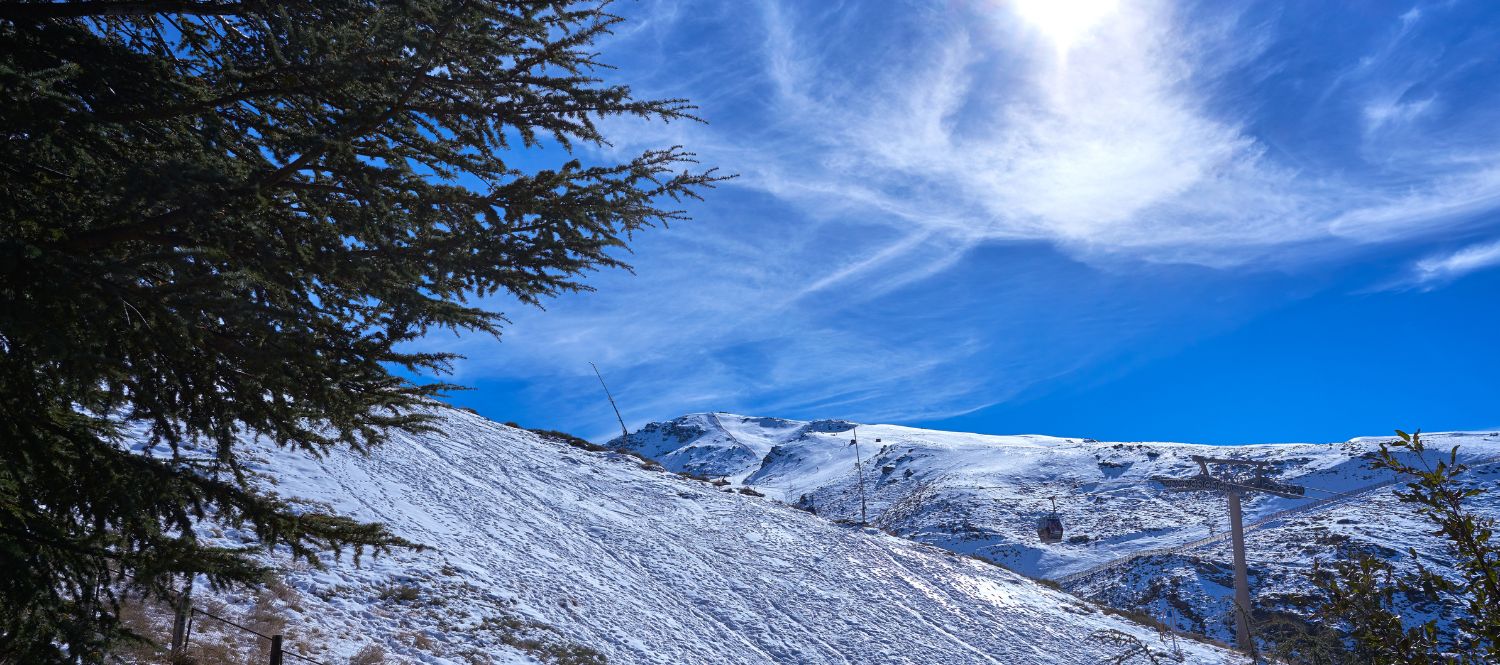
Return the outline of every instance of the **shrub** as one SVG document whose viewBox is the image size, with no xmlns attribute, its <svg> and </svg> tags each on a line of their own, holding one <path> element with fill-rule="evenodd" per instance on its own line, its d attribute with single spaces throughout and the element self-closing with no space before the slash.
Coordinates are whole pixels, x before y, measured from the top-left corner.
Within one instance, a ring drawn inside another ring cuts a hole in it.
<svg viewBox="0 0 1500 665">
<path fill-rule="evenodd" d="M 382 665 L 386 659 L 386 653 L 383 647 L 376 644 L 371 644 L 366 646 L 354 655 L 349 661 L 349 665 Z"/>
<path fill-rule="evenodd" d="M 414 585 L 408 584 L 391 584 L 381 589 L 378 593 L 379 598 L 384 601 L 403 602 L 407 603 L 416 601 L 420 596 L 420 589 Z"/>
<path fill-rule="evenodd" d="M 593 443 L 571 434 L 555 430 L 545 429 L 522 428 L 546 439 L 566 444 L 575 447 L 596 452 L 602 452 L 610 450 L 608 447 Z"/>
</svg>

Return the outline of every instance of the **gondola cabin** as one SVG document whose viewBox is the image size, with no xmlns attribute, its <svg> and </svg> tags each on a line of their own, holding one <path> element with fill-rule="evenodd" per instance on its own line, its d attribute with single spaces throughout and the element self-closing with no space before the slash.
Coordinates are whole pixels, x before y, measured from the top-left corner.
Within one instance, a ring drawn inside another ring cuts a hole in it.
<svg viewBox="0 0 1500 665">
<path fill-rule="evenodd" d="M 1059 542 L 1063 539 L 1064 530 L 1063 525 L 1060 519 L 1055 513 L 1043 518 L 1039 521 L 1037 530 L 1040 540 L 1045 543 L 1054 543 Z"/>
<path fill-rule="evenodd" d="M 1049 497 L 1052 507 L 1051 513 L 1039 520 L 1037 532 L 1040 540 L 1045 543 L 1056 543 L 1062 540 L 1064 533 L 1063 524 L 1056 510 L 1056 504 L 1055 497 Z"/>
</svg>

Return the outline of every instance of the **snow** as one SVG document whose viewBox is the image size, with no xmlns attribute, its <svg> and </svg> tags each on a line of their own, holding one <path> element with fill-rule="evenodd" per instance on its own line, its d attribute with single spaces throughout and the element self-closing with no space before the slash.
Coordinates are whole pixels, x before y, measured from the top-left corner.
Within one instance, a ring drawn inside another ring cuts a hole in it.
<svg viewBox="0 0 1500 665">
<path fill-rule="evenodd" d="M 1408 546 L 1442 564 L 1442 546 L 1421 522 L 1401 518 L 1395 503 L 1396 478 L 1367 469 L 1368 458 L 1386 438 L 1360 438 L 1341 443 L 1216 446 L 1155 442 L 1104 442 L 1033 435 L 997 436 L 848 423 L 840 429 L 805 422 L 721 414 L 695 414 L 642 428 L 642 432 L 670 431 L 680 422 L 696 422 L 702 434 L 683 438 L 674 446 L 645 447 L 637 434 L 609 443 L 642 452 L 679 469 L 714 468 L 725 478 L 834 520 L 858 521 L 861 491 L 851 439 L 859 437 L 866 505 L 870 523 L 888 532 L 994 562 L 1030 576 L 1058 580 L 1072 590 L 1119 607 L 1147 611 L 1179 628 L 1231 640 L 1226 503 L 1221 496 L 1166 492 L 1152 476 L 1189 476 L 1198 472 L 1191 455 L 1271 461 L 1273 478 L 1308 487 L 1305 497 L 1292 499 L 1253 494 L 1245 499 L 1249 554 L 1258 606 L 1290 611 L 1314 557 L 1333 555 L 1333 546 L 1385 547 L 1384 553 L 1399 561 Z M 1474 466 L 1473 480 L 1491 485 L 1500 471 L 1500 434 L 1492 432 L 1424 433 L 1432 455 L 1460 445 L 1460 459 Z M 758 460 L 718 453 L 733 434 L 749 430 L 770 449 Z M 1063 542 L 1045 545 L 1036 537 L 1036 522 L 1050 511 L 1053 496 L 1067 531 Z M 1500 516 L 1500 493 L 1490 492 L 1474 504 L 1483 515 Z"/>
<path fill-rule="evenodd" d="M 337 450 L 318 460 L 247 439 L 268 490 L 385 524 L 399 535 L 432 548 L 364 560 L 359 566 L 347 555 L 323 570 L 284 565 L 299 610 L 284 602 L 288 639 L 324 662 L 340 662 L 371 642 L 384 646 L 390 658 L 414 662 L 518 662 L 547 657 L 547 652 L 517 647 L 527 635 L 554 646 L 583 645 L 621 663 L 1098 663 L 1114 652 L 1090 634 L 1118 629 L 1166 652 L 1175 642 L 1186 662 L 1236 663 L 1236 656 L 1208 644 L 1166 636 L 990 563 L 870 529 L 844 527 L 771 499 L 744 495 L 647 466 L 631 455 L 584 450 L 459 411 L 443 410 L 437 433 L 396 436 L 366 456 Z M 646 448 L 683 469 L 713 469 L 743 481 L 761 469 L 739 466 L 743 458 L 814 441 L 834 451 L 836 424 L 704 415 L 652 431 Z M 245 605 L 245 599 L 203 588 L 194 593 Z M 1039 438 L 1030 444 L 1038 455 L 1066 444 Z M 887 427 L 870 433 L 897 441 L 914 434 Z M 815 477 L 832 479 L 836 459 L 830 454 Z M 799 476 L 766 474 L 765 481 L 796 482 Z"/>
</svg>

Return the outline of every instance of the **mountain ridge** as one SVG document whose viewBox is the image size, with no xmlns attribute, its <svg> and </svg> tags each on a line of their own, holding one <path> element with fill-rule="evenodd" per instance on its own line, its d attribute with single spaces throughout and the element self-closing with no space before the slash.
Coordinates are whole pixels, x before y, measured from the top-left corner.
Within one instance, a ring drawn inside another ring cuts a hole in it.
<svg viewBox="0 0 1500 665">
<path fill-rule="evenodd" d="M 1392 540 L 1411 545 L 1441 568 L 1445 559 L 1443 545 L 1422 522 L 1406 519 L 1394 497 L 1395 478 L 1366 467 L 1384 437 L 1363 437 L 1327 444 L 1285 443 L 1231 446 L 1162 442 L 1114 442 L 1035 435 L 988 435 L 847 422 L 842 432 L 812 432 L 803 428 L 810 422 L 719 413 L 686 415 L 704 430 L 655 458 L 675 470 L 717 470 L 733 486 L 744 486 L 837 521 L 860 521 L 862 504 L 870 523 L 888 532 L 996 563 L 1033 577 L 1056 580 L 1084 596 L 1132 611 L 1147 612 L 1177 628 L 1224 640 L 1231 640 L 1226 503 L 1216 495 L 1168 493 L 1151 479 L 1155 476 L 1189 476 L 1198 473 L 1193 454 L 1269 461 L 1272 475 L 1308 488 L 1302 499 L 1251 495 L 1245 501 L 1256 603 L 1272 611 L 1305 614 L 1306 575 L 1313 559 L 1350 548 L 1376 552 L 1398 562 L 1404 550 L 1385 547 Z M 1432 449 L 1460 446 L 1460 460 L 1475 466 L 1471 479 L 1482 485 L 1500 477 L 1500 431 L 1424 433 Z M 771 446 L 758 462 L 722 453 L 744 429 Z M 1051 496 L 1067 529 L 1062 543 L 1041 543 L 1035 531 L 1037 520 L 1051 511 Z M 675 420 L 643 426 L 641 438 L 616 438 L 609 445 L 635 450 L 661 432 L 673 431 Z M 1475 499 L 1476 511 L 1500 516 L 1499 491 Z M 855 448 L 849 445 L 857 430 L 863 475 L 856 472 Z M 1339 503 L 1327 500 L 1352 492 L 1360 493 Z"/>
</svg>

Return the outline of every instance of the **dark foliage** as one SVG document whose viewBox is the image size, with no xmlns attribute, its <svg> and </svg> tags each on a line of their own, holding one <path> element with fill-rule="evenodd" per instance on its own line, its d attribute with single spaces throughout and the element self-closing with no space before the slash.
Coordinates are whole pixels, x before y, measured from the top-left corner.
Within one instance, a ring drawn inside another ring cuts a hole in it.
<svg viewBox="0 0 1500 665">
<path fill-rule="evenodd" d="M 1112 665 L 1125 665 L 1138 662 L 1153 665 L 1164 665 L 1170 662 L 1182 662 L 1182 656 L 1156 650 L 1136 636 L 1114 629 L 1105 629 L 1092 632 L 1089 637 L 1094 642 L 1114 648 L 1116 653 L 1106 662 Z"/>
<path fill-rule="evenodd" d="M 713 183 L 713 173 L 693 172 L 690 155 L 675 148 L 648 152 L 624 163 L 590 165 L 567 156 L 575 144 L 604 144 L 596 119 L 614 114 L 661 120 L 692 118 L 683 100 L 637 100 L 628 88 L 598 81 L 592 45 L 616 20 L 596 4 L 486 0 L 93 1 L 0 3 L 0 426 L 0 662 L 97 661 L 120 633 L 113 590 L 127 585 L 157 596 L 186 575 L 202 574 L 215 584 L 254 582 L 262 572 L 243 551 L 209 546 L 194 529 L 204 519 L 237 525 L 307 561 L 342 547 L 380 549 L 403 544 L 379 526 L 302 510 L 252 489 L 234 443 L 246 431 L 316 456 L 337 446 L 365 450 L 391 431 L 424 429 L 431 415 L 411 409 L 447 387 L 413 384 L 392 372 L 442 372 L 451 356 L 401 350 L 431 330 L 498 332 L 504 318 L 467 300 L 500 292 L 527 304 L 584 287 L 583 272 L 622 265 L 618 255 L 633 231 L 679 218 L 667 204 Z M 167 453 L 150 456 L 125 450 L 119 427 L 138 427 Z M 523 168 L 559 154 L 555 169 Z"/>
<path fill-rule="evenodd" d="M 564 443 L 570 446 L 597 452 L 612 450 L 605 446 L 593 443 L 587 440 L 572 434 L 555 430 L 521 428 L 547 439 Z"/>
<path fill-rule="evenodd" d="M 1256 636 L 1264 647 L 1260 654 L 1267 662 L 1303 665 L 1355 665 L 1362 662 L 1346 643 L 1344 637 L 1330 627 L 1291 613 L 1267 612 L 1256 624 Z"/>
<path fill-rule="evenodd" d="M 1372 468 L 1392 471 L 1409 481 L 1396 496 L 1435 527 L 1432 533 L 1445 539 L 1456 575 L 1447 577 L 1425 565 L 1414 549 L 1408 551 L 1412 565 L 1409 570 L 1399 570 L 1390 561 L 1365 553 L 1315 566 L 1312 580 L 1318 592 L 1317 617 L 1345 633 L 1353 651 L 1340 659 L 1336 657 L 1305 659 L 1301 662 L 1350 662 L 1384 664 L 1439 663 L 1500 663 L 1500 551 L 1492 540 L 1495 520 L 1475 515 L 1464 502 L 1484 491 L 1463 479 L 1468 467 L 1458 461 L 1457 446 L 1433 463 L 1419 434 L 1398 433 L 1399 440 L 1381 446 L 1371 463 Z M 1455 617 L 1445 622 L 1433 617 L 1419 623 L 1401 616 L 1398 599 L 1421 599 Z"/>
</svg>

